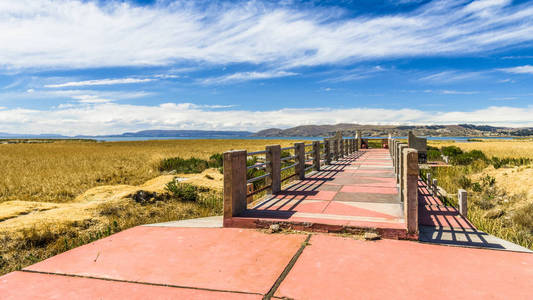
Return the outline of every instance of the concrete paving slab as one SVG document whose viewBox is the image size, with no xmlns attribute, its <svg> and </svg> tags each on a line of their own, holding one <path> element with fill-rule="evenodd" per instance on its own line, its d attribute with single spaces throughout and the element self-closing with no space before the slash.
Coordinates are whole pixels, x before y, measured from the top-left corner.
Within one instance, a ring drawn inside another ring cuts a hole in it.
<svg viewBox="0 0 533 300">
<path fill-rule="evenodd" d="M 174 227 L 197 228 L 219 228 L 223 226 L 223 216 L 214 216 L 212 217 L 199 218 L 183 220 L 167 222 L 152 224 L 142 225 L 144 226 L 167 227 Z"/>
<path fill-rule="evenodd" d="M 388 194 L 354 193 L 348 192 L 346 193 L 342 192 L 338 192 L 336 196 L 334 197 L 333 201 L 343 201 L 362 202 L 385 203 L 400 203 L 399 196 L 398 194 Z"/>
<path fill-rule="evenodd" d="M 381 187 L 377 186 L 355 185 L 345 185 L 342 189 L 341 187 L 341 192 L 348 193 L 361 193 L 382 194 L 390 194 L 397 195 L 399 190 L 395 187 Z"/>
<path fill-rule="evenodd" d="M 180 228 L 139 226 L 66 252 L 24 269 L 35 271 L 86 276 L 108 279 L 134 281 L 157 284 L 166 284 L 185 287 L 266 294 L 305 239 L 306 235 L 270 235 L 251 230 L 231 228 Z M 258 268 L 249 266 L 262 266 Z"/>
<path fill-rule="evenodd" d="M 533 289 L 531 282 L 533 275 L 533 254 L 433 245 L 407 241 L 383 240 L 370 242 L 325 235 L 315 235 L 277 291 L 275 296 L 296 299 L 481 299 L 530 299 Z"/>
<path fill-rule="evenodd" d="M 489 248 L 497 250 L 503 250 L 533 253 L 533 251 L 508 241 L 496 237 L 481 231 L 473 229 L 449 228 L 437 228 L 429 226 L 420 226 L 419 230 L 420 230 L 419 240 L 425 242 L 448 245 L 467 247 L 476 247 Z"/>
<path fill-rule="evenodd" d="M 14 272 L 0 277 L 0 298 L 4 300 L 10 300 L 31 299 L 35 300 L 46 299 L 77 299 L 81 300 L 86 299 L 140 299 L 211 299 L 215 300 L 222 299 L 262 299 L 262 295 L 213 291 L 153 285 L 125 282 L 76 277 L 25 272 Z"/>
</svg>

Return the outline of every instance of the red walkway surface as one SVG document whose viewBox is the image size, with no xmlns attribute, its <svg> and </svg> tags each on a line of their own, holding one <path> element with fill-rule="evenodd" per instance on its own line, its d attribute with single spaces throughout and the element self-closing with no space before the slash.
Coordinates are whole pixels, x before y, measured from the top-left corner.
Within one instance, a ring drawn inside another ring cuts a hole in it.
<svg viewBox="0 0 533 300">
<path fill-rule="evenodd" d="M 432 195 L 429 191 L 426 184 L 423 180 L 418 180 L 419 216 L 419 225 L 428 226 L 439 228 L 455 228 L 464 230 L 467 229 L 473 230 L 475 228 L 467 219 L 460 215 L 458 210 L 454 207 L 445 205 L 439 198 Z"/>
<path fill-rule="evenodd" d="M 400 201 L 393 170 L 391 158 L 388 149 L 367 149 L 362 151 L 355 153 L 332 164 L 285 189 L 279 193 L 267 197 L 254 207 L 250 208 L 239 216 L 225 222 L 225 227 L 260 228 L 268 227 L 271 223 L 278 223 L 291 229 L 328 232 L 338 232 L 346 230 L 371 229 L 380 233 L 383 237 L 392 238 L 406 238 L 406 226 L 403 214 L 403 207 Z"/>
<path fill-rule="evenodd" d="M 297 299 L 524 299 L 532 299 L 533 254 L 433 245 L 410 241 L 385 240 L 377 241 L 365 241 L 325 234 L 314 234 L 306 244 L 307 234 L 269 234 L 250 229 L 150 227 L 133 228 L 51 258 L 19 271 L 0 277 L 0 299 L 259 299 L 273 296 Z"/>
</svg>

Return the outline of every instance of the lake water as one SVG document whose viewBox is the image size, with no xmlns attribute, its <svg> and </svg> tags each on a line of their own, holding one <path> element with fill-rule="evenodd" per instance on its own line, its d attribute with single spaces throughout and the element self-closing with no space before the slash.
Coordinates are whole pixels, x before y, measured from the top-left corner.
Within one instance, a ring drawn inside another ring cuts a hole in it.
<svg viewBox="0 0 533 300">
<path fill-rule="evenodd" d="M 308 141 L 323 140 L 325 137 L 254 137 L 244 136 L 242 137 L 95 137 L 96 140 L 101 141 L 111 142 L 120 141 L 135 141 L 158 140 L 174 140 L 181 139 L 179 140 L 198 139 L 258 139 L 256 140 L 262 139 L 273 140 L 277 139 L 296 140 L 310 140 Z M 476 139 L 476 137 L 426 137 L 430 140 L 452 140 L 460 142 L 466 142 L 470 139 Z M 512 140 L 512 137 L 479 137 L 479 139 L 489 139 L 508 140 Z M 381 137 L 363 137 L 370 139 L 381 139 Z M 405 139 L 408 137 L 400 137 L 399 138 Z"/>
</svg>

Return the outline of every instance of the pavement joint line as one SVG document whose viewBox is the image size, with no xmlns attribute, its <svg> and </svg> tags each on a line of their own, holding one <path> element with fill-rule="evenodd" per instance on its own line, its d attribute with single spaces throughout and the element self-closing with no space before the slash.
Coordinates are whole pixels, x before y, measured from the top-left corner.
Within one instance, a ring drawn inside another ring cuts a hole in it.
<svg viewBox="0 0 533 300">
<path fill-rule="evenodd" d="M 146 282 L 127 280 L 99 277 L 93 276 L 72 274 L 51 272 L 23 269 L 18 271 L 22 272 L 33 273 L 39 274 L 59 276 L 81 278 L 117 282 L 137 284 L 166 287 L 175 288 L 187 289 L 207 291 L 215 292 L 234 293 L 238 294 L 259 295 L 264 295 L 261 293 L 248 292 L 240 291 L 226 290 L 195 287 L 175 285 L 171 284 L 157 283 Z"/>
<path fill-rule="evenodd" d="M 272 287 L 269 291 L 262 299 L 269 300 L 272 298 L 279 287 L 293 267 L 303 252 L 305 248 L 309 243 L 310 237 L 311 239 L 312 234 L 308 234 L 307 238 L 306 239 L 302 244 L 293 257 L 289 262 Z"/>
</svg>

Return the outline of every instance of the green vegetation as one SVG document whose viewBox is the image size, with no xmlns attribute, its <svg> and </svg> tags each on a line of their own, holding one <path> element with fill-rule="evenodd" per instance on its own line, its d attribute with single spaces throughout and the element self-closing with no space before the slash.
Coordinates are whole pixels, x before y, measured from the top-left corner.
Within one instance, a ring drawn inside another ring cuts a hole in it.
<svg viewBox="0 0 533 300">
<path fill-rule="evenodd" d="M 159 165 L 159 171 L 174 171 L 178 173 L 187 174 L 200 173 L 209 168 L 221 168 L 223 164 L 223 158 L 222 154 L 218 153 L 213 155 L 207 160 L 201 159 L 193 157 L 186 159 L 179 157 L 168 158 L 162 159 Z"/>
</svg>

